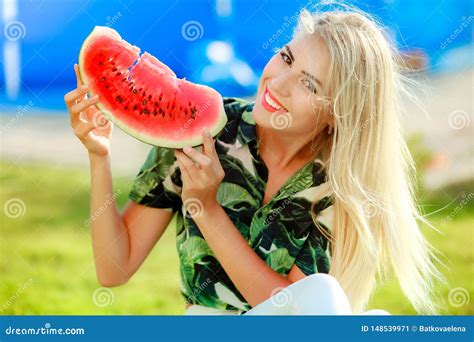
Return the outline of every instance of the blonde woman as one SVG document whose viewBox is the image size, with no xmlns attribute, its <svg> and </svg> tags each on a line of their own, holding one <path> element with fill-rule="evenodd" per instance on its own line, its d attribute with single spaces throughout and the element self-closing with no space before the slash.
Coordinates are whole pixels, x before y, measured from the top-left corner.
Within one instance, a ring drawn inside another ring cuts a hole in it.
<svg viewBox="0 0 474 342">
<path fill-rule="evenodd" d="M 418 212 L 413 194 L 411 175 L 413 164 L 405 143 L 399 120 L 399 96 L 404 90 L 396 53 L 378 24 L 365 14 L 353 11 L 311 12 L 303 10 L 294 37 L 271 58 L 262 74 L 255 103 L 227 97 L 223 102 L 229 120 L 226 126 L 214 139 L 203 131 L 203 146 L 178 150 L 153 147 L 135 180 L 129 196 L 131 200 L 122 214 L 113 206 L 107 206 L 102 214 L 92 221 L 92 239 L 98 280 L 104 287 L 125 284 L 141 265 L 176 213 L 177 249 L 180 261 L 181 290 L 188 314 L 390 314 L 383 310 L 364 311 L 376 285 L 377 275 L 385 275 L 391 266 L 407 298 L 419 313 L 437 313 L 432 298 L 434 278 L 442 279 L 430 259 L 434 256 L 417 223 L 426 222 Z M 95 128 L 92 118 L 97 97 L 84 98 L 88 86 L 82 86 L 78 75 L 78 88 L 66 95 L 72 127 L 89 152 L 92 176 L 91 213 L 95 212 L 113 195 L 109 141 L 113 126 Z"/>
</svg>

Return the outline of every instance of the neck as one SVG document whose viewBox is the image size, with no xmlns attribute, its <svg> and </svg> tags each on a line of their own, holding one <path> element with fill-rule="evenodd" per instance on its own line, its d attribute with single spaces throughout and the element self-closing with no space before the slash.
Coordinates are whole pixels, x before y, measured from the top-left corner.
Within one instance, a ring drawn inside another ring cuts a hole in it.
<svg viewBox="0 0 474 342">
<path fill-rule="evenodd" d="M 300 164 L 300 163 L 305 164 L 311 160 L 315 160 L 319 152 L 319 149 L 315 150 L 312 147 L 314 139 L 318 135 L 323 133 L 321 128 L 315 134 L 311 134 L 306 137 L 302 137 L 301 135 L 283 134 L 279 131 L 272 129 L 264 129 L 257 125 L 256 127 L 259 144 L 260 154 L 265 157 L 265 162 L 267 165 L 271 165 L 279 169 L 284 169 L 295 163 Z"/>
</svg>

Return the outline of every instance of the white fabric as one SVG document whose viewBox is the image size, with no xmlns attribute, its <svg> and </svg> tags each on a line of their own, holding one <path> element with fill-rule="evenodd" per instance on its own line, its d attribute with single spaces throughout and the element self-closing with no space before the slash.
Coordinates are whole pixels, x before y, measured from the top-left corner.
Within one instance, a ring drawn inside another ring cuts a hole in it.
<svg viewBox="0 0 474 342">
<path fill-rule="evenodd" d="M 352 315 L 348 298 L 340 285 L 336 279 L 328 274 L 320 273 L 316 273 L 300 280 L 279 291 L 269 298 L 248 311 L 243 315 Z M 239 315 L 241 311 L 220 310 L 199 305 L 193 305 L 186 309 L 185 315 Z M 378 309 L 363 312 L 361 315 L 391 315 L 387 311 Z"/>
</svg>

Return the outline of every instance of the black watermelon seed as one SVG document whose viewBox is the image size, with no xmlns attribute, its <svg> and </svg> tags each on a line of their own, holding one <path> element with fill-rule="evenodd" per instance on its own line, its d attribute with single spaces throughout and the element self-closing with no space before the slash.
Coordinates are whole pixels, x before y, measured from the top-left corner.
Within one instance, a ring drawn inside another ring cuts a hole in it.
<svg viewBox="0 0 474 342">
<path fill-rule="evenodd" d="M 137 110 L 138 106 L 139 105 L 134 105 L 133 108 L 133 110 Z"/>
<path fill-rule="evenodd" d="M 145 106 L 147 104 L 147 100 L 145 98 L 142 102 L 143 105 Z"/>
<path fill-rule="evenodd" d="M 144 109 L 143 112 L 145 114 L 149 114 L 149 111 L 146 109 Z"/>
<path fill-rule="evenodd" d="M 159 104 L 157 101 L 156 102 L 155 100 L 154 104 L 157 108 Z"/>
<path fill-rule="evenodd" d="M 109 85 L 105 85 L 105 88 L 108 89 L 109 87 Z"/>
<path fill-rule="evenodd" d="M 155 111 L 154 109 L 152 113 L 155 117 L 156 116 L 158 112 L 155 108 Z"/>
<path fill-rule="evenodd" d="M 142 91 L 142 88 L 139 88 L 139 91 Z"/>
<path fill-rule="evenodd" d="M 135 94 L 139 93 L 138 92 L 136 89 L 134 89 L 131 91 Z"/>
<path fill-rule="evenodd" d="M 149 95 L 148 98 L 148 100 L 151 100 L 152 96 L 153 95 Z"/>
<path fill-rule="evenodd" d="M 117 71 L 117 68 L 113 68 L 112 71 L 113 72 Z"/>
<path fill-rule="evenodd" d="M 100 80 L 102 82 L 104 82 L 106 78 L 105 77 L 101 77 Z"/>
<path fill-rule="evenodd" d="M 162 92 L 159 97 L 159 101 L 162 101 L 163 96 Z"/>
</svg>

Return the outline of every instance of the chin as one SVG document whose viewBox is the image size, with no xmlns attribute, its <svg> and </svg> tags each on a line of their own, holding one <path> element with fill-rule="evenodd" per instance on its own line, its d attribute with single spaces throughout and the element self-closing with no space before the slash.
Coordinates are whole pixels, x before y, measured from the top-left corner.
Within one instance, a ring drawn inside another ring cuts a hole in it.
<svg viewBox="0 0 474 342">
<path fill-rule="evenodd" d="M 252 116 L 254 120 L 257 125 L 263 128 L 272 128 L 271 122 L 270 120 L 271 114 L 266 111 L 259 103 L 255 103 L 255 104 L 252 111 Z"/>
</svg>

